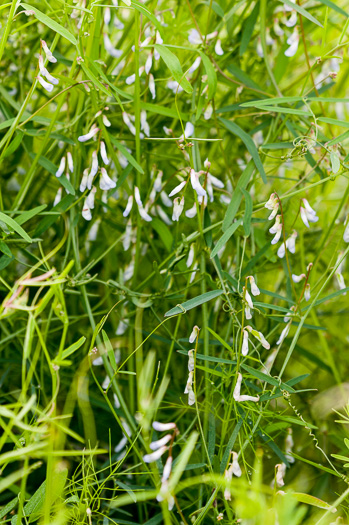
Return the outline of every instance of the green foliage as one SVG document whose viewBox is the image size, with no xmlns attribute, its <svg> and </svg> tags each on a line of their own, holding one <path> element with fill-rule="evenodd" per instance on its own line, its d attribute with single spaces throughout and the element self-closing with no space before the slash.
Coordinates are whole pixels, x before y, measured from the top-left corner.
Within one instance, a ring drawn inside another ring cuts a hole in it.
<svg viewBox="0 0 349 525">
<path fill-rule="evenodd" d="M 348 517 L 348 451 L 349 395 L 347 350 L 349 206 L 348 101 L 346 90 L 349 5 L 344 1 L 195 0 L 94 2 L 90 0 L 41 2 L 34 0 L 29 4 L 13 1 L 0 5 L 0 392 L 0 523 L 159 525 L 200 524 L 286 525 L 347 523 Z"/>
</svg>

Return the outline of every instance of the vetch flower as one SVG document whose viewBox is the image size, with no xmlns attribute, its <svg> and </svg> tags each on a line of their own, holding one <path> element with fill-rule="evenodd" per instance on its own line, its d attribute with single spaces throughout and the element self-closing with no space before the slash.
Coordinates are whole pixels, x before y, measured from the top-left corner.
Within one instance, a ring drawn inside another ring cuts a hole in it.
<svg viewBox="0 0 349 525">
<path fill-rule="evenodd" d="M 111 125 L 110 121 L 109 120 L 106 115 L 103 114 L 102 116 L 102 120 L 104 124 L 106 127 L 110 127 Z"/>
<path fill-rule="evenodd" d="M 148 84 L 150 93 L 151 93 L 153 101 L 156 97 L 156 90 L 154 77 L 151 73 L 149 76 L 149 80 Z"/>
<path fill-rule="evenodd" d="M 123 120 L 126 125 L 129 129 L 131 133 L 135 136 L 136 135 L 136 131 L 135 127 L 131 121 L 130 116 L 125 112 L 122 113 Z"/>
<path fill-rule="evenodd" d="M 284 463 L 280 463 L 282 464 L 278 464 L 275 466 L 276 470 L 276 483 L 278 487 L 281 487 L 285 485 L 283 477 L 285 476 L 286 470 L 286 464 Z"/>
<path fill-rule="evenodd" d="M 271 242 L 272 245 L 276 244 L 280 239 L 282 232 L 282 226 L 281 219 L 281 215 L 277 215 L 276 218 L 274 225 L 269 229 L 269 232 L 276 235 L 275 236 Z"/>
<path fill-rule="evenodd" d="M 243 339 L 241 353 L 245 357 L 248 353 L 249 348 L 248 344 L 249 342 L 248 331 L 244 329 L 243 330 Z"/>
<path fill-rule="evenodd" d="M 109 165 L 110 161 L 108 158 L 106 150 L 106 147 L 104 141 L 101 141 L 100 144 L 100 154 L 104 164 L 107 165 Z"/>
<path fill-rule="evenodd" d="M 95 194 L 97 190 L 95 187 L 93 187 L 87 196 L 85 200 L 85 202 L 90 209 L 94 209 L 94 204 Z"/>
<path fill-rule="evenodd" d="M 139 213 L 143 220 L 148 221 L 146 222 L 151 222 L 152 220 L 152 218 L 148 213 L 146 209 L 142 207 L 138 207 Z"/>
<path fill-rule="evenodd" d="M 44 61 L 42 55 L 39 55 L 39 66 L 40 74 L 44 77 L 50 82 L 55 85 L 59 84 L 59 80 L 52 76 L 45 67 L 44 65 Z"/>
<path fill-rule="evenodd" d="M 242 474 L 240 466 L 238 462 L 238 455 L 236 452 L 232 451 L 233 461 L 231 465 L 232 467 L 232 473 L 237 477 L 241 477 Z"/>
<path fill-rule="evenodd" d="M 123 53 L 121 50 L 115 49 L 109 38 L 108 34 L 106 33 L 104 33 L 103 37 L 105 50 L 113 57 L 115 58 L 119 58 L 122 54 Z"/>
<path fill-rule="evenodd" d="M 87 187 L 88 175 L 88 169 L 85 169 L 83 172 L 83 176 L 80 185 L 80 192 L 84 192 L 85 191 Z"/>
<path fill-rule="evenodd" d="M 150 54 L 147 59 L 145 65 L 145 71 L 147 75 L 149 74 L 152 66 L 152 54 Z"/>
<path fill-rule="evenodd" d="M 288 428 L 287 434 L 285 442 L 285 456 L 289 463 L 293 463 L 295 462 L 295 458 L 291 455 L 294 444 L 294 442 L 292 436 L 292 428 Z"/>
<path fill-rule="evenodd" d="M 189 372 L 194 371 L 195 366 L 194 351 L 195 350 L 189 350 L 188 353 L 188 368 Z"/>
<path fill-rule="evenodd" d="M 56 171 L 55 175 L 57 178 L 61 177 L 61 176 L 64 172 L 66 163 L 66 159 L 64 155 L 61 159 L 58 170 Z"/>
<path fill-rule="evenodd" d="M 292 278 L 293 282 L 298 283 L 306 277 L 306 276 L 304 273 L 299 275 L 292 274 Z"/>
<path fill-rule="evenodd" d="M 174 221 L 178 221 L 181 214 L 183 210 L 184 206 L 184 197 L 178 197 L 174 199 L 173 204 L 173 209 L 172 220 Z"/>
<path fill-rule="evenodd" d="M 235 388 L 234 387 L 233 397 L 236 402 L 250 401 L 254 402 L 258 402 L 259 400 L 259 396 L 255 396 L 243 395 L 240 394 L 242 380 L 242 376 L 241 373 L 238 373 L 238 376 Z"/>
<path fill-rule="evenodd" d="M 193 170 L 192 168 L 190 171 L 190 178 L 191 184 L 193 188 L 196 192 L 198 196 L 205 196 L 207 195 L 206 191 L 201 185 L 199 179 L 199 173 L 195 172 L 194 168 Z"/>
<path fill-rule="evenodd" d="M 93 218 L 92 217 L 91 211 L 86 202 L 86 199 L 85 199 L 82 211 L 82 215 L 85 220 L 89 221 Z"/>
<path fill-rule="evenodd" d="M 195 251 L 194 248 L 194 244 L 192 244 L 189 251 L 188 256 L 186 263 L 187 268 L 191 267 L 192 264 L 194 260 Z"/>
<path fill-rule="evenodd" d="M 195 325 L 189 337 L 189 343 L 193 344 L 196 340 L 198 336 L 200 329 L 197 325 Z"/>
<path fill-rule="evenodd" d="M 243 290 L 243 295 L 244 299 L 247 304 L 245 306 L 245 313 L 246 319 L 251 319 L 252 317 L 252 315 L 251 310 L 255 308 L 254 307 L 252 299 L 246 287 L 244 285 Z"/>
<path fill-rule="evenodd" d="M 111 179 L 108 175 L 106 170 L 103 166 L 101 169 L 101 177 L 99 183 L 100 189 L 105 190 L 109 190 L 116 187 L 116 182 Z"/>
<path fill-rule="evenodd" d="M 172 203 L 171 199 L 169 199 L 168 195 L 163 191 L 161 191 L 160 196 L 161 200 L 164 205 L 165 206 L 169 208 L 172 207 Z"/>
<path fill-rule="evenodd" d="M 291 324 L 289 323 L 282 331 L 278 340 L 276 343 L 277 345 L 281 345 L 284 340 L 287 336 L 289 332 Z"/>
<path fill-rule="evenodd" d="M 175 195 L 181 191 L 184 187 L 186 185 L 186 181 L 183 181 L 178 185 L 170 192 L 169 197 L 171 197 Z"/>
<path fill-rule="evenodd" d="M 147 121 L 147 115 L 145 110 L 142 110 L 140 116 L 140 120 L 141 128 L 144 132 L 147 137 L 151 136 L 150 135 L 150 130 L 149 125 Z"/>
<path fill-rule="evenodd" d="M 87 134 L 79 136 L 78 139 L 79 142 L 85 142 L 91 139 L 100 131 L 99 128 L 95 127 L 93 127 Z"/>
<path fill-rule="evenodd" d="M 302 200 L 303 204 L 304 205 L 300 207 L 300 212 L 301 218 L 305 226 L 309 228 L 309 222 L 314 223 L 318 221 L 320 217 L 317 217 L 316 213 L 311 207 L 307 199 L 303 198 Z"/>
<path fill-rule="evenodd" d="M 230 482 L 232 479 L 233 474 L 237 477 L 241 477 L 242 472 L 238 462 L 238 454 L 235 452 L 231 451 L 233 457 L 233 461 L 229 464 L 228 468 L 225 470 L 224 475 L 226 480 Z M 227 487 L 224 492 L 224 497 L 226 501 L 231 501 L 231 493 L 230 491 Z"/>
<path fill-rule="evenodd" d="M 273 212 L 269 215 L 268 220 L 272 220 L 276 217 L 279 207 L 279 201 L 275 193 L 272 193 L 269 199 L 265 205 L 266 208 L 272 211 Z"/>
<path fill-rule="evenodd" d="M 194 125 L 190 122 L 188 121 L 185 126 L 184 135 L 187 138 L 191 137 L 193 135 L 194 131 Z"/>
<path fill-rule="evenodd" d="M 258 287 L 255 282 L 255 280 L 253 276 L 249 276 L 246 278 L 250 281 L 251 291 L 252 295 L 255 296 L 260 295 L 260 291 Z"/>
<path fill-rule="evenodd" d="M 61 201 L 62 197 L 62 187 L 60 187 L 57 191 L 53 204 L 53 208 L 54 207 Z"/>
<path fill-rule="evenodd" d="M 67 152 L 67 156 L 68 168 L 71 173 L 75 172 L 74 171 L 74 167 L 72 154 L 69 152 Z"/>
<path fill-rule="evenodd" d="M 40 75 L 36 77 L 39 82 L 44 89 L 49 92 L 53 92 L 52 91 L 54 87 L 53 85 L 47 82 L 40 76 Z"/>
<path fill-rule="evenodd" d="M 286 241 L 286 247 L 290 252 L 290 253 L 294 254 L 296 249 L 295 244 L 296 239 L 298 235 L 296 231 L 294 230 L 292 234 L 290 236 Z M 279 248 L 277 252 L 277 254 L 279 258 L 283 258 L 285 255 L 285 243 L 282 243 Z"/>
<path fill-rule="evenodd" d="M 306 301 L 309 301 L 311 297 L 310 286 L 310 285 L 308 282 L 305 287 L 304 293 L 304 297 Z"/>
<path fill-rule="evenodd" d="M 47 60 L 51 62 L 52 63 L 56 63 L 57 61 L 57 59 L 55 58 L 44 40 L 41 40 L 41 44 L 46 56 Z"/>
<path fill-rule="evenodd" d="M 191 29 L 189 33 L 188 40 L 191 44 L 198 45 L 202 44 L 202 40 L 199 33 L 195 28 Z"/>
<path fill-rule="evenodd" d="M 262 345 L 265 349 L 270 349 L 270 345 L 262 333 L 254 329 L 250 326 L 249 325 L 245 327 Z"/>
<path fill-rule="evenodd" d="M 157 461 L 167 450 L 169 448 L 165 446 L 162 446 L 151 454 L 147 454 L 143 456 L 143 459 L 145 463 L 149 463 Z"/>
<path fill-rule="evenodd" d="M 186 394 L 188 394 L 188 405 L 192 405 L 195 404 L 195 394 L 192 386 L 193 384 L 193 376 L 194 372 L 192 371 L 190 371 L 188 377 L 188 378 L 184 392 Z"/>
<path fill-rule="evenodd" d="M 192 207 L 192 208 L 187 209 L 185 213 L 186 217 L 190 218 L 194 218 L 196 216 L 197 212 L 196 203 L 194 203 Z"/>
<path fill-rule="evenodd" d="M 224 52 L 221 45 L 221 40 L 219 39 L 217 39 L 215 46 L 215 53 L 220 56 L 225 54 L 224 53 Z"/>
<path fill-rule="evenodd" d="M 189 68 L 188 73 L 192 73 L 196 71 L 200 65 L 201 63 L 201 56 L 197 57 L 191 67 Z"/>
<path fill-rule="evenodd" d="M 154 421 L 152 425 L 154 429 L 155 430 L 161 432 L 167 431 L 170 430 L 175 429 L 177 428 L 176 424 L 172 422 L 168 423 L 163 423 L 156 421 Z"/>
<path fill-rule="evenodd" d="M 149 448 L 154 451 L 160 448 L 168 443 L 172 438 L 172 434 L 167 434 L 162 438 L 158 440 L 151 443 L 150 442 Z"/>
<path fill-rule="evenodd" d="M 126 207 L 123 213 L 123 216 L 126 217 L 128 216 L 131 211 L 133 204 L 133 197 L 131 194 L 128 199 Z"/>
<path fill-rule="evenodd" d="M 161 219 L 163 220 L 165 224 L 170 225 L 174 224 L 172 222 L 165 212 L 161 207 L 162 206 L 157 205 L 156 208 L 156 210 L 160 218 Z"/>
<path fill-rule="evenodd" d="M 296 53 L 298 49 L 299 41 L 299 33 L 297 27 L 295 27 L 292 33 L 288 39 L 287 38 L 287 43 L 290 47 L 284 52 L 285 56 L 289 57 L 293 57 Z"/>
</svg>

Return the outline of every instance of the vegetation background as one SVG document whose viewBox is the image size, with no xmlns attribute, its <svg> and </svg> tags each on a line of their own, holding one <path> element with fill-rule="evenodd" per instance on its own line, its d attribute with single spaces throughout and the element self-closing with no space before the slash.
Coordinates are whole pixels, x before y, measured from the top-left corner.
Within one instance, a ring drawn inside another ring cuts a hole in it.
<svg viewBox="0 0 349 525">
<path fill-rule="evenodd" d="M 1 171 L 0 202 L 0 327 L 0 424 L 0 518 L 2 523 L 162 524 L 230 523 L 280 525 L 348 523 L 348 340 L 348 203 L 349 135 L 347 90 L 349 3 L 345 0 L 268 1 L 202 0 L 37 1 L 3 1 L 0 6 L 0 151 Z"/>
</svg>

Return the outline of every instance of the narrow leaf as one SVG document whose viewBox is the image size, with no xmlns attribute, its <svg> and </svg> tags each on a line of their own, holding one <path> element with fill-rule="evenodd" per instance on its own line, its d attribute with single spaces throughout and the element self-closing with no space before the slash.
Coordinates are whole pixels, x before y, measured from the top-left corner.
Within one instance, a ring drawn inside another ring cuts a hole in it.
<svg viewBox="0 0 349 525">
<path fill-rule="evenodd" d="M 216 290 L 210 291 L 200 295 L 181 304 L 176 306 L 167 312 L 166 312 L 164 316 L 167 317 L 180 314 L 181 313 L 186 313 L 186 311 L 192 309 L 217 297 L 223 294 L 223 290 Z"/>
<path fill-rule="evenodd" d="M 158 52 L 171 72 L 173 77 L 181 86 L 185 92 L 190 93 L 193 91 L 193 88 L 185 77 L 183 73 L 181 65 L 177 56 L 172 53 L 168 48 L 162 45 L 156 44 L 155 43 L 154 47 Z"/>
<path fill-rule="evenodd" d="M 33 11 L 37 19 L 45 25 L 71 42 L 73 45 L 77 45 L 77 42 L 74 36 L 64 27 L 46 15 L 36 8 L 28 4 L 21 2 L 21 6 L 26 10 Z"/>
</svg>

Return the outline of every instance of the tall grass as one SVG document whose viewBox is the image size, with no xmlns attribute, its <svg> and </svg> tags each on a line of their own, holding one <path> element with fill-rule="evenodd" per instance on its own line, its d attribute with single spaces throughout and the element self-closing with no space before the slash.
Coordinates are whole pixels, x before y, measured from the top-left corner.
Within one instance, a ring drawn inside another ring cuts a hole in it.
<svg viewBox="0 0 349 525">
<path fill-rule="evenodd" d="M 24 3 L 13 0 L 0 6 L 1 31 L 0 52 L 0 221 L 1 359 L 0 522 L 55 524 L 210 524 L 281 525 L 346 523 L 348 516 L 349 414 L 347 265 L 348 241 L 348 105 L 347 88 L 348 1 L 156 1 L 123 0 L 102 3 L 86 0 Z"/>
</svg>

